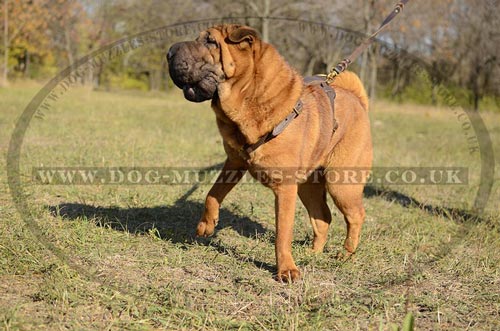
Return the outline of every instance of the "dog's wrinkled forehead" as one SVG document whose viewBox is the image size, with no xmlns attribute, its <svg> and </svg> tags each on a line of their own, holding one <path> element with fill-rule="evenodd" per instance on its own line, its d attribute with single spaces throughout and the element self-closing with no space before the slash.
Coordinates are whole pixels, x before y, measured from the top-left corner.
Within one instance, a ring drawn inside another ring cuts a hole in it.
<svg viewBox="0 0 500 331">
<path fill-rule="evenodd" d="M 220 32 L 219 34 L 217 30 L 208 29 L 210 30 L 205 30 L 200 32 L 199 36 L 194 40 L 199 43 L 200 43 L 211 51 L 220 47 L 221 40 L 220 37 Z"/>
<path fill-rule="evenodd" d="M 205 42 L 209 40 L 210 38 L 214 38 L 213 37 L 209 30 L 204 30 L 199 33 L 199 35 L 195 40 L 199 42 Z"/>
<path fill-rule="evenodd" d="M 257 39 L 258 35 L 257 31 L 249 27 L 235 24 L 227 24 L 225 25 L 221 25 L 215 26 L 201 32 L 196 40 L 200 42 L 211 42 L 216 41 L 220 44 L 222 42 L 229 44 L 237 44 L 245 40 L 253 39 Z"/>
<path fill-rule="evenodd" d="M 196 41 L 203 42 L 216 40 L 223 41 L 224 39 L 222 28 L 223 27 L 215 26 L 205 30 L 201 31 L 196 39 Z"/>
</svg>

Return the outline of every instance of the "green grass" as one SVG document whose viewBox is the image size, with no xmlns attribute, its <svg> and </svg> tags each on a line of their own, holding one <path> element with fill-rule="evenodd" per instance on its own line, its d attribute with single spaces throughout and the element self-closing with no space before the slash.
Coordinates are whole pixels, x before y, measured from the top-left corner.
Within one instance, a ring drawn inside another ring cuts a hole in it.
<svg viewBox="0 0 500 331">
<path fill-rule="evenodd" d="M 460 166 L 469 168 L 471 184 L 463 186 L 404 186 L 376 187 L 368 191 L 365 200 L 367 216 L 358 253 L 345 263 L 335 259 L 346 230 L 338 211 L 334 210 L 334 219 L 325 253 L 318 256 L 309 254 L 312 233 L 304 207 L 298 203 L 293 249 L 295 258 L 302 271 L 303 280 L 293 286 L 274 282 L 274 211 L 272 193 L 260 185 L 239 185 L 225 200 L 216 236 L 204 240 L 192 238 L 209 186 L 172 185 L 124 186 L 68 186 L 32 185 L 31 173 L 32 166 L 210 166 L 224 161 L 224 154 L 209 104 L 189 104 L 176 91 L 168 95 L 138 92 L 108 93 L 73 89 L 41 120 L 33 120 L 26 135 L 21 158 L 21 169 L 31 211 L 44 237 L 37 239 L 23 221 L 13 205 L 6 183 L 5 159 L 1 158 L 0 209 L 0 326 L 8 330 L 108 329 L 228 330 L 393 330 L 409 324 L 412 313 L 416 330 L 500 330 L 500 230 L 498 169 L 494 189 L 486 210 L 479 221 L 457 216 L 451 211 L 436 214 L 415 206 L 406 207 L 388 191 L 396 191 L 430 206 L 468 210 L 472 205 L 480 176 L 478 156 L 469 154 L 460 123 L 449 110 L 378 102 L 371 109 L 376 166 Z M 32 86 L 15 86 L 0 91 L 0 149 L 5 156 L 15 120 L 37 90 Z M 485 113 L 483 117 L 491 134 L 496 154 L 500 155 L 500 114 Z M 65 264 L 45 247 L 47 242 L 59 249 L 67 260 Z"/>
</svg>

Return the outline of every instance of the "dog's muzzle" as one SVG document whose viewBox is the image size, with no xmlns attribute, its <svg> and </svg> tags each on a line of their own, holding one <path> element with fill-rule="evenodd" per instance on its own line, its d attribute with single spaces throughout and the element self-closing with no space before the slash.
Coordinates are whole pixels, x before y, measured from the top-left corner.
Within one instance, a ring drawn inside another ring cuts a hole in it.
<svg viewBox="0 0 500 331">
<path fill-rule="evenodd" d="M 216 66 L 204 61 L 209 51 L 202 43 L 194 41 L 177 43 L 171 46 L 167 54 L 167 59 L 169 66 L 169 73 L 175 85 L 183 90 L 184 95 L 187 100 L 195 102 L 201 102 L 207 100 L 212 99 L 217 90 L 219 79 Z"/>
</svg>

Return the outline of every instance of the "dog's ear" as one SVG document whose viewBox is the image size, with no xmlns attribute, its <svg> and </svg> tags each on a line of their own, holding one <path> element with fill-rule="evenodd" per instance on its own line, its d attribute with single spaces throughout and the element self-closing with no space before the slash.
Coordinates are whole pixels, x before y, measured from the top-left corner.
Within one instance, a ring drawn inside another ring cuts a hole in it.
<svg viewBox="0 0 500 331">
<path fill-rule="evenodd" d="M 244 41 L 248 41 L 251 45 L 255 40 L 259 38 L 258 33 L 255 29 L 249 27 L 243 26 L 239 26 L 241 27 L 238 27 L 230 33 L 228 37 L 229 41 L 233 42 L 234 43 L 240 43 Z"/>
</svg>

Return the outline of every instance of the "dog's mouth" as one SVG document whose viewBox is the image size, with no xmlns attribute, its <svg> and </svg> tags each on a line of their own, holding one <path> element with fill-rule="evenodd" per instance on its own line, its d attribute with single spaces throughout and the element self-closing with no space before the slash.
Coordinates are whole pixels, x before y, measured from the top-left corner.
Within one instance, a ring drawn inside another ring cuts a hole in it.
<svg viewBox="0 0 500 331">
<path fill-rule="evenodd" d="M 178 82 L 173 81 L 177 86 L 183 90 L 184 97 L 188 100 L 194 102 L 200 102 L 212 99 L 217 90 L 218 81 L 211 75 L 207 75 L 200 80 L 192 83 Z"/>
<path fill-rule="evenodd" d="M 219 67 L 206 61 L 208 50 L 198 42 L 183 42 L 172 45 L 167 55 L 170 75 L 175 85 L 183 90 L 184 97 L 188 100 L 194 102 L 200 102 L 212 99 L 217 91 L 217 87 L 223 76 Z"/>
</svg>

